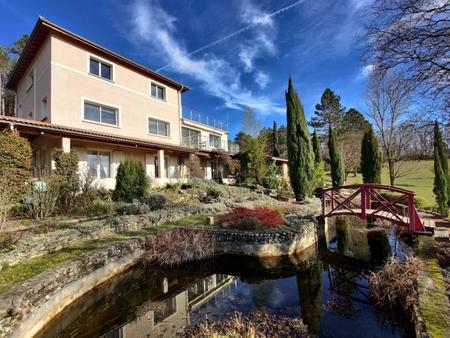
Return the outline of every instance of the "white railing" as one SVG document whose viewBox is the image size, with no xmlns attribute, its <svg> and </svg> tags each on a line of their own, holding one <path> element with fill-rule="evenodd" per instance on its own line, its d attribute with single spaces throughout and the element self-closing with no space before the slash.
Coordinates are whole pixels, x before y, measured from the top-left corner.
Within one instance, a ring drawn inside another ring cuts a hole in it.
<svg viewBox="0 0 450 338">
<path fill-rule="evenodd" d="M 183 118 L 190 121 L 201 124 L 218 129 L 226 131 L 228 130 L 228 122 L 224 122 L 208 115 L 197 111 L 188 107 L 184 106 L 183 107 Z"/>
<path fill-rule="evenodd" d="M 199 150 L 208 151 L 220 150 L 231 154 L 235 154 L 239 152 L 239 144 L 234 142 L 226 141 L 221 141 L 219 142 L 211 140 L 207 137 L 203 136 L 189 136 L 187 137 L 183 137 L 181 141 L 182 146 Z"/>
</svg>

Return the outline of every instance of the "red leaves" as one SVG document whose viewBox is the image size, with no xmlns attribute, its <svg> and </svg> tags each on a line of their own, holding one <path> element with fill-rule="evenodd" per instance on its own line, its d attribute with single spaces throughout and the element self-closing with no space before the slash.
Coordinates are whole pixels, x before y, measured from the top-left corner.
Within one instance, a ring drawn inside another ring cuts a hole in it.
<svg viewBox="0 0 450 338">
<path fill-rule="evenodd" d="M 219 217 L 219 222 L 223 224 L 230 225 L 235 225 L 243 219 L 252 218 L 258 220 L 262 227 L 275 227 L 279 225 L 284 223 L 284 222 L 278 211 L 263 207 L 259 207 L 253 209 L 241 207 L 234 207 L 231 213 L 223 215 Z"/>
</svg>

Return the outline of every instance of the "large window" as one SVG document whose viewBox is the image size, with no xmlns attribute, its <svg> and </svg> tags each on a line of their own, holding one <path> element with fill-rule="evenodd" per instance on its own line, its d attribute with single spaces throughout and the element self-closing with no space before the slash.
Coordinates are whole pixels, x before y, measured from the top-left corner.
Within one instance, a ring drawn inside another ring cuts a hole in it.
<svg viewBox="0 0 450 338">
<path fill-rule="evenodd" d="M 151 96 L 160 99 L 165 100 L 166 96 L 165 87 L 164 87 L 152 82 L 151 85 Z"/>
<path fill-rule="evenodd" d="M 95 178 L 106 178 L 110 177 L 110 152 L 92 150 L 88 150 L 87 155 L 87 159 L 88 169 L 89 175 Z"/>
<path fill-rule="evenodd" d="M 90 74 L 109 80 L 112 80 L 112 66 L 109 64 L 100 61 L 96 59 L 91 57 L 90 60 L 90 68 L 89 70 Z"/>
<path fill-rule="evenodd" d="M 84 102 L 84 119 L 90 121 L 107 124 L 114 125 L 118 126 L 118 110 L 114 108 L 109 107 L 92 103 Z"/>
<path fill-rule="evenodd" d="M 182 144 L 183 146 L 192 147 L 199 147 L 200 143 L 201 135 L 200 131 L 183 127 L 182 128 Z"/>
<path fill-rule="evenodd" d="M 149 132 L 149 133 L 159 135 L 166 136 L 170 136 L 170 126 L 168 122 L 158 120 L 153 118 L 149 118 L 148 126 Z"/>
<path fill-rule="evenodd" d="M 209 137 L 209 143 L 210 147 L 218 149 L 222 148 L 221 147 L 221 137 L 219 136 L 210 134 Z"/>
</svg>

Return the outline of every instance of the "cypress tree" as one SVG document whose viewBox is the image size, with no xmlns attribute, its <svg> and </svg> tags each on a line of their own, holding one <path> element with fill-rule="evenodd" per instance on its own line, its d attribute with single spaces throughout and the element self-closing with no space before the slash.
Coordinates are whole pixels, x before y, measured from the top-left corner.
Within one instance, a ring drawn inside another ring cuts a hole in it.
<svg viewBox="0 0 450 338">
<path fill-rule="evenodd" d="M 314 187 L 317 188 L 321 188 L 323 187 L 324 175 L 324 164 L 322 156 L 320 143 L 316 130 L 314 130 L 312 140 L 312 144 L 314 155 L 314 162 L 315 182 Z"/>
<path fill-rule="evenodd" d="M 271 154 L 275 157 L 280 157 L 279 145 L 277 144 L 279 143 L 278 139 L 278 135 L 277 124 L 275 120 L 273 123 L 272 139 L 273 145 L 273 154 Z"/>
<path fill-rule="evenodd" d="M 436 120 L 434 127 L 434 170 L 435 172 L 434 187 L 433 191 L 435 195 L 437 204 L 438 206 L 438 210 L 442 215 L 447 216 L 448 212 L 449 200 L 450 196 L 449 189 L 450 184 L 449 179 L 447 156 L 444 142 L 443 141 L 438 122 Z"/>
<path fill-rule="evenodd" d="M 342 161 L 340 153 L 335 134 L 332 128 L 329 128 L 329 136 L 328 145 L 330 162 L 331 168 L 332 186 L 335 187 L 342 186 L 344 182 L 344 170 Z"/>
<path fill-rule="evenodd" d="M 362 173 L 364 183 L 374 183 L 381 184 L 381 174 L 382 160 L 377 139 L 374 134 L 371 125 L 365 132 L 362 139 L 361 150 L 361 160 L 360 165 Z"/>
<path fill-rule="evenodd" d="M 311 147 L 309 131 L 308 130 L 303 107 L 297 94 L 294 89 L 292 79 L 289 77 L 288 88 L 285 95 L 286 96 L 287 114 L 287 137 L 288 163 L 290 180 L 297 202 L 311 195 L 315 178 L 314 173 L 313 153 Z"/>
</svg>

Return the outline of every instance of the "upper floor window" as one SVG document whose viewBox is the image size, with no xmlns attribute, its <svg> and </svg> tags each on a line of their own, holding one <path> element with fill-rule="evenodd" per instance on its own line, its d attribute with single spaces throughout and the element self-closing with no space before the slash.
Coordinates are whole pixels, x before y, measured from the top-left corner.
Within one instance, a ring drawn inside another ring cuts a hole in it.
<svg viewBox="0 0 450 338">
<path fill-rule="evenodd" d="M 158 120 L 153 118 L 149 118 L 148 125 L 149 133 L 159 135 L 166 136 L 170 136 L 170 126 L 168 122 Z"/>
<path fill-rule="evenodd" d="M 112 80 L 112 66 L 109 64 L 100 61 L 91 57 L 90 60 L 90 68 L 89 70 L 90 74 L 109 80 Z"/>
<path fill-rule="evenodd" d="M 85 102 L 84 105 L 84 119 L 90 121 L 107 124 L 114 125 L 118 126 L 118 110 L 114 108 L 109 107 L 97 104 Z"/>
<path fill-rule="evenodd" d="M 166 96 L 165 87 L 164 87 L 152 82 L 151 85 L 151 96 L 160 99 L 165 100 L 166 98 Z"/>
<path fill-rule="evenodd" d="M 209 140 L 210 146 L 211 147 L 218 149 L 222 148 L 221 147 L 221 140 L 220 136 L 210 134 L 209 136 Z"/>
</svg>

